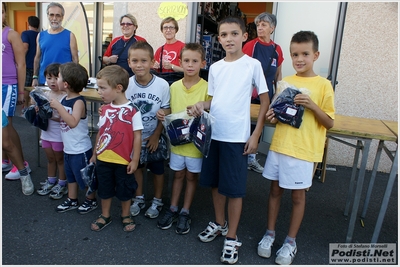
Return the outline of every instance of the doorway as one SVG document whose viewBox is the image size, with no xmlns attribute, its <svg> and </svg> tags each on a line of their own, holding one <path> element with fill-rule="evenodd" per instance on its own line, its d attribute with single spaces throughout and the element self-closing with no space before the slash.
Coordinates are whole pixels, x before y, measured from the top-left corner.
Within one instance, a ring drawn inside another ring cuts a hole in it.
<svg viewBox="0 0 400 267">
<path fill-rule="evenodd" d="M 34 8 L 32 9 L 34 10 L 15 10 L 14 13 L 14 30 L 18 32 L 21 35 L 22 32 L 28 30 L 28 17 L 32 16 L 36 16 L 36 14 Z"/>
</svg>

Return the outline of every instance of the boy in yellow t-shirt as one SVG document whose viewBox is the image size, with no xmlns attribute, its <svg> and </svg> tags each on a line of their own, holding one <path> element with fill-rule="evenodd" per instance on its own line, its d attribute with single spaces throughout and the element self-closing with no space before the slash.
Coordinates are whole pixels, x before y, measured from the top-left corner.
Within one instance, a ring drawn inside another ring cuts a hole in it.
<svg viewBox="0 0 400 267">
<path fill-rule="evenodd" d="M 294 99 L 294 103 L 305 107 L 301 125 L 298 129 L 289 125 L 278 122 L 272 109 L 268 110 L 266 117 L 272 123 L 277 123 L 275 131 L 262 175 L 271 181 L 268 208 L 267 230 L 258 246 L 258 255 L 267 258 L 271 257 L 271 248 L 275 239 L 275 227 L 279 211 L 280 201 L 285 188 L 292 190 L 292 214 L 288 233 L 283 245 L 277 252 L 276 263 L 286 265 L 291 264 L 296 254 L 297 250 L 295 239 L 303 219 L 305 207 L 305 190 L 312 185 L 313 169 L 314 162 L 320 162 L 322 158 L 327 130 L 334 126 L 334 93 L 330 81 L 316 74 L 313 69 L 313 65 L 319 56 L 317 35 L 309 31 L 301 31 L 293 35 L 290 45 L 290 53 L 296 74 L 282 79 L 298 88 L 305 88 L 310 91 L 310 95 L 304 94 L 298 94 Z"/>
<path fill-rule="evenodd" d="M 189 215 L 189 211 L 196 189 L 199 174 L 201 170 L 203 154 L 192 143 L 176 146 L 171 146 L 170 167 L 175 173 L 172 189 L 171 206 L 166 211 L 163 217 L 158 221 L 157 226 L 161 229 L 169 229 L 177 220 L 176 233 L 181 234 L 187 234 L 190 230 L 191 219 Z M 187 106 L 192 105 L 200 101 L 205 101 L 210 99 L 207 93 L 208 89 L 208 85 L 206 81 L 199 76 L 200 71 L 205 65 L 205 52 L 203 47 L 197 43 L 187 43 L 181 51 L 180 60 L 180 65 L 183 69 L 184 73 L 184 78 L 173 83 L 170 88 L 170 93 L 171 97 L 170 102 L 171 113 L 178 113 L 186 110 Z M 178 203 L 185 178 L 186 176 L 186 186 L 183 207 L 178 214 Z M 163 122 L 165 116 L 163 110 L 157 111 L 157 118 Z"/>
</svg>

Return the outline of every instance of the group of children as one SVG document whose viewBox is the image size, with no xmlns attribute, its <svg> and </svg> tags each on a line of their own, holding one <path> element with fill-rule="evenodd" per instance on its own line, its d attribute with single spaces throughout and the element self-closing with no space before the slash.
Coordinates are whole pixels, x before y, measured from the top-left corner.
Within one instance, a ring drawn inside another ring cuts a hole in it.
<svg viewBox="0 0 400 267">
<path fill-rule="evenodd" d="M 185 77 L 169 86 L 167 82 L 151 73 L 154 62 L 153 48 L 146 42 L 136 42 L 128 50 L 128 63 L 134 74 L 130 79 L 125 70 L 116 65 L 104 67 L 96 76 L 99 95 L 106 104 L 99 109 L 99 129 L 93 154 L 88 131 L 85 100 L 79 93 L 86 85 L 88 78 L 86 70 L 78 64 L 70 63 L 48 66 L 45 74 L 50 89 L 51 107 L 59 112 L 61 136 L 42 134 L 42 145 L 49 159 L 48 178 L 37 193 L 45 195 L 52 190 L 51 197 L 57 199 L 60 195 L 68 193 L 68 198 L 55 209 L 60 213 L 77 208 L 82 215 L 97 208 L 96 193 L 101 200 L 101 214 L 91 225 L 92 231 L 99 231 L 112 222 L 110 211 L 113 196 L 121 201 L 121 221 L 125 232 L 133 231 L 136 225 L 132 216 L 138 215 L 145 206 L 145 197 L 143 193 L 143 171 L 150 170 L 154 176 L 154 197 L 145 213 L 147 218 L 158 218 L 163 206 L 162 193 L 164 182 L 164 161 L 143 164 L 139 162 L 140 151 L 145 146 L 151 152 L 156 150 L 163 128 L 162 122 L 168 114 L 185 111 L 191 116 L 200 116 L 205 111 L 209 111 L 214 118 L 209 155 L 205 158 L 192 143 L 171 147 L 169 166 L 175 172 L 170 205 L 157 222 L 157 228 L 168 229 L 176 222 L 176 233 L 185 234 L 189 232 L 191 223 L 190 210 L 198 182 L 202 186 L 211 187 L 215 217 L 197 237 L 203 242 L 210 242 L 220 235 L 225 237 L 220 262 L 232 264 L 238 262 L 238 249 L 242 244 L 237 235 L 242 207 L 242 200 L 246 193 L 247 169 L 247 155 L 257 152 L 258 140 L 262 132 L 265 120 L 277 124 L 262 176 L 271 180 L 268 207 L 267 231 L 258 244 L 258 255 L 269 259 L 275 238 L 275 231 L 280 202 L 284 189 L 292 190 L 292 215 L 288 234 L 282 246 L 277 252 L 276 264 L 291 264 L 297 251 L 295 239 L 304 214 L 305 204 L 305 189 L 311 186 L 313 163 L 321 161 L 323 152 L 326 130 L 333 126 L 334 113 L 333 90 L 328 80 L 317 75 L 313 70 L 313 64 L 319 57 L 317 36 L 313 32 L 303 31 L 294 34 L 290 44 L 290 51 L 295 75 L 283 79 L 298 88 L 307 88 L 312 94 L 300 94 L 295 97 L 294 103 L 306 107 L 302 126 L 298 129 L 282 123 L 278 123 L 270 104 L 267 87 L 260 62 L 244 54 L 241 46 L 247 37 L 246 28 L 242 18 L 228 17 L 219 22 L 217 38 L 226 52 L 225 58 L 210 66 L 208 82 L 199 77 L 200 70 L 205 64 L 205 51 L 199 43 L 187 43 L 181 52 L 180 63 Z M 82 205 L 78 205 L 78 188 L 86 189 L 79 171 L 91 162 L 95 163 L 98 182 L 97 192 L 90 193 Z M 260 110 L 254 131 L 250 135 L 250 104 L 254 87 L 260 96 Z M 183 206 L 179 211 L 179 200 L 185 179 L 186 183 Z M 61 150 L 64 155 L 64 167 L 66 178 L 63 174 Z M 56 165 L 60 171 L 58 183 L 55 174 Z M 227 218 L 224 214 L 227 201 Z M 51 123 L 48 129 L 54 129 Z"/>
</svg>

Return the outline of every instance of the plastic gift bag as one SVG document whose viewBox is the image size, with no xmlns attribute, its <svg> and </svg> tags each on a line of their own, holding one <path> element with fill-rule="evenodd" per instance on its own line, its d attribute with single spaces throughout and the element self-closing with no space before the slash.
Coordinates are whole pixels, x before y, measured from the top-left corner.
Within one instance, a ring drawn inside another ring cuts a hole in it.
<svg viewBox="0 0 400 267">
<path fill-rule="evenodd" d="M 191 140 L 199 151 L 206 157 L 208 157 L 209 150 L 211 142 L 212 126 L 215 122 L 215 118 L 210 114 L 208 112 L 204 111 L 200 117 L 195 117 L 190 127 Z"/>
<path fill-rule="evenodd" d="M 187 113 L 185 109 L 184 111 L 177 113 L 170 114 L 165 117 L 163 124 L 167 132 L 171 145 L 175 146 L 180 145 L 186 144 L 191 142 L 190 129 L 191 124 L 193 121 L 193 117 L 190 117 Z"/>
<path fill-rule="evenodd" d="M 34 126 L 39 128 L 42 130 L 47 131 L 48 125 L 48 120 L 47 118 L 43 118 L 38 115 L 35 108 L 35 105 L 32 105 L 28 107 L 29 108 L 25 111 L 24 115 L 28 122 L 29 122 Z"/>
<path fill-rule="evenodd" d="M 50 103 L 48 98 L 44 92 L 41 88 L 36 88 L 29 93 L 32 98 L 36 103 L 36 104 L 39 108 L 38 114 L 41 118 L 45 119 L 49 119 L 53 117 L 53 110 L 50 106 Z"/>
<path fill-rule="evenodd" d="M 97 190 L 98 186 L 97 177 L 96 178 L 95 168 L 95 164 L 92 162 L 91 162 L 83 168 L 80 171 L 82 178 L 85 184 L 88 188 L 87 193 L 86 191 L 86 196 L 90 195 L 92 193 Z"/>
<path fill-rule="evenodd" d="M 278 120 L 283 123 L 288 124 L 298 129 L 301 125 L 304 112 L 304 106 L 294 104 L 294 97 L 298 94 L 305 93 L 309 94 L 308 89 L 303 89 L 302 91 L 291 85 L 286 82 L 279 82 L 277 92 L 272 101 L 270 107 L 274 110 L 275 116 Z"/>
<path fill-rule="evenodd" d="M 155 162 L 159 161 L 166 160 L 169 158 L 169 148 L 168 139 L 164 133 L 161 133 L 158 146 L 155 152 L 149 153 L 148 147 L 144 146 L 141 148 L 140 161 L 141 164 L 151 162 Z"/>
</svg>

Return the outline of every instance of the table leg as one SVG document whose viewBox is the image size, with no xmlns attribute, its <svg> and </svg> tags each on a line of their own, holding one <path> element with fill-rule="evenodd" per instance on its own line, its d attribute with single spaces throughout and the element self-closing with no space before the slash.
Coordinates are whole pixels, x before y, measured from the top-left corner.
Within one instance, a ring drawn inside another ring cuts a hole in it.
<svg viewBox="0 0 400 267">
<path fill-rule="evenodd" d="M 372 173 L 371 176 L 367 192 L 365 201 L 364 202 L 363 210 L 361 216 L 361 218 L 365 218 L 369 203 L 370 198 L 372 193 L 372 191 L 374 184 L 378 167 L 384 142 L 385 141 L 381 140 L 380 139 L 376 155 Z"/>
<path fill-rule="evenodd" d="M 372 140 L 370 139 L 365 139 L 364 142 L 364 147 L 362 155 L 362 159 L 360 167 L 359 175 L 358 176 L 356 190 L 354 198 L 354 201 L 350 218 L 348 231 L 347 234 L 346 239 L 346 243 L 350 243 L 352 241 L 352 237 L 355 225 L 355 223 L 359 206 L 364 179 L 366 168 L 368 157 L 370 145 Z"/>
<path fill-rule="evenodd" d="M 350 182 L 348 193 L 346 203 L 344 214 L 347 217 L 350 209 L 350 206 L 352 202 L 354 194 L 354 186 L 356 182 L 355 180 L 360 152 L 363 146 L 361 141 L 359 140 L 357 140 L 357 144 L 356 148 L 355 153 L 353 164 L 352 172 Z"/>
<path fill-rule="evenodd" d="M 390 173 L 388 182 L 383 199 L 378 217 L 373 234 L 372 238 L 371 243 L 377 243 L 383 221 L 387 208 L 390 197 L 395 179 L 398 168 L 398 150 L 396 149 L 395 155 L 393 161 Z"/>
</svg>

